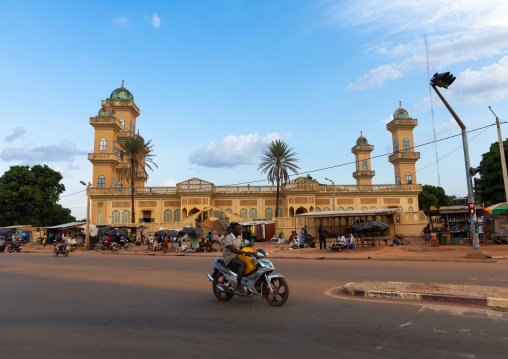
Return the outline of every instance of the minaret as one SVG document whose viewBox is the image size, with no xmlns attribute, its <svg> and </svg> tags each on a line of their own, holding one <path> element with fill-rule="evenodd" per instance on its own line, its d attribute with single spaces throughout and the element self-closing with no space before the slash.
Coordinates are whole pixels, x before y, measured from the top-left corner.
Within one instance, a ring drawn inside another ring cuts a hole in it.
<svg viewBox="0 0 508 359">
<path fill-rule="evenodd" d="M 372 185 L 372 179 L 376 172 L 371 170 L 371 164 L 370 155 L 374 148 L 374 146 L 368 144 L 367 140 L 362 134 L 357 140 L 356 145 L 350 151 L 355 155 L 356 169 L 352 176 L 356 179 L 358 185 Z"/>
<path fill-rule="evenodd" d="M 393 154 L 389 156 L 389 160 L 394 166 L 395 184 L 417 184 L 416 178 L 415 163 L 420 157 L 420 152 L 414 152 L 413 130 L 418 124 L 417 119 L 410 118 L 408 112 L 402 107 L 399 101 L 399 107 L 393 115 L 393 120 L 386 125 L 387 130 L 392 133 L 392 138 Z"/>
</svg>

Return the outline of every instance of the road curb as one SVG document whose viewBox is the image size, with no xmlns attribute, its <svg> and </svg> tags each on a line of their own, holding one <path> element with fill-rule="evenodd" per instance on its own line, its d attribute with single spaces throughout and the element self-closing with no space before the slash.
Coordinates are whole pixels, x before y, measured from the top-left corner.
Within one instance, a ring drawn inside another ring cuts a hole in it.
<svg viewBox="0 0 508 359">
<path fill-rule="evenodd" d="M 353 283 L 348 283 L 342 287 L 341 292 L 347 295 L 375 298 L 396 299 L 414 301 L 440 303 L 447 303 L 465 305 L 486 306 L 495 309 L 508 309 L 508 299 L 495 297 L 481 297 L 462 295 L 438 293 L 422 293 L 372 290 L 365 288 L 358 287 L 356 283 L 352 282 Z M 419 285 L 419 283 L 414 284 Z"/>
</svg>

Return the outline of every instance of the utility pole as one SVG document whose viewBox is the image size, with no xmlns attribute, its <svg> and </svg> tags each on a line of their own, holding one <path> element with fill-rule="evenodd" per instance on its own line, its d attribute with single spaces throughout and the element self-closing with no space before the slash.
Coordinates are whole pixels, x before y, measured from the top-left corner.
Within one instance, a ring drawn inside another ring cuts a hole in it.
<svg viewBox="0 0 508 359">
<path fill-rule="evenodd" d="M 332 183 L 332 187 L 333 203 L 333 211 L 335 211 L 336 210 L 335 191 L 334 181 L 331 180 L 327 178 L 324 179 L 327 180 L 331 182 Z"/>
<path fill-rule="evenodd" d="M 436 85 L 440 87 L 447 88 L 454 82 L 455 78 L 448 72 L 446 73 L 438 74 L 436 73 L 431 80 L 430 84 L 458 124 L 461 129 L 463 145 L 465 163 L 468 194 L 468 199 L 470 210 L 469 216 L 470 216 L 471 233 L 470 233 L 473 240 L 473 247 L 475 250 L 480 249 L 478 234 L 476 231 L 476 214 L 472 183 L 472 178 L 469 153 L 467 135 L 466 127 L 455 112 L 441 94 L 437 88 Z M 472 204 L 472 210 L 470 209 Z"/>
<path fill-rule="evenodd" d="M 504 151 L 504 146 L 502 138 L 500 126 L 500 122 L 498 117 L 491 108 L 489 105 L 489 108 L 494 115 L 495 115 L 496 119 L 497 130 L 499 143 L 500 153 L 501 163 L 503 175 L 504 184 L 505 192 L 505 199 L 508 203 L 508 176 L 507 172 L 505 156 Z"/>
<path fill-rule="evenodd" d="M 86 218 L 85 239 L 85 248 L 87 248 L 88 249 L 90 244 L 89 237 L 90 216 L 90 190 L 91 184 L 89 181 L 87 184 L 83 181 L 80 181 L 80 183 L 86 186 L 87 186 L 86 192 L 87 196 L 87 207 Z"/>
</svg>

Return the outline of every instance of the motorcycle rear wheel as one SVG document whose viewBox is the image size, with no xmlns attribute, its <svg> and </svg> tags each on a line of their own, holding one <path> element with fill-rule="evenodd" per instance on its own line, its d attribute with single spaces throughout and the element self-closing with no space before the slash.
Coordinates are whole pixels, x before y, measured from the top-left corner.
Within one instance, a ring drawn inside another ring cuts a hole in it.
<svg viewBox="0 0 508 359">
<path fill-rule="evenodd" d="M 220 272 L 219 272 L 214 276 L 212 284 L 213 293 L 219 301 L 228 301 L 233 297 L 233 293 L 228 293 L 220 290 L 217 286 L 218 283 L 222 283 L 225 278 L 225 276 Z"/>
<path fill-rule="evenodd" d="M 281 306 L 287 301 L 289 294 L 289 288 L 287 283 L 284 278 L 278 277 L 270 279 L 270 287 L 265 283 L 263 287 L 265 300 L 272 306 Z M 273 291 L 269 288 L 272 287 Z"/>
<path fill-rule="evenodd" d="M 8 250 L 9 253 L 12 253 L 14 249 L 12 248 L 14 247 L 9 247 Z"/>
<path fill-rule="evenodd" d="M 54 249 L 53 251 L 53 255 L 56 257 L 58 257 L 59 253 L 57 249 Z"/>
<path fill-rule="evenodd" d="M 21 248 L 17 248 L 16 250 L 19 254 L 21 252 Z"/>
<path fill-rule="evenodd" d="M 99 252 L 102 250 L 102 249 L 100 245 L 97 245 L 96 247 L 96 251 Z"/>
</svg>

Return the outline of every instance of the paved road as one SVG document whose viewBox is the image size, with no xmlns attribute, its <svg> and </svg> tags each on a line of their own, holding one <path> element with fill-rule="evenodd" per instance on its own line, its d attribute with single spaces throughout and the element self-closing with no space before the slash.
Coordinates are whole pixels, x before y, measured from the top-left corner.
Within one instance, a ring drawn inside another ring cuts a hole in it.
<svg viewBox="0 0 508 359">
<path fill-rule="evenodd" d="M 195 357 L 218 358 L 234 356 L 245 358 L 338 358 L 506 358 L 508 347 L 508 313 L 457 306 L 404 304 L 400 302 L 370 301 L 347 297 L 337 298 L 326 295 L 324 291 L 351 281 L 369 280 L 426 282 L 508 286 L 508 263 L 464 263 L 357 261 L 275 260 L 277 271 L 285 275 L 290 287 L 290 298 L 282 308 L 271 307 L 260 298 L 246 299 L 235 298 L 227 303 L 217 302 L 203 273 L 211 269 L 210 258 L 99 255 L 95 253 L 73 253 L 67 258 L 54 258 L 46 254 L 0 254 L 0 297 L 2 301 L 0 323 L 0 358 L 158 358 Z"/>
</svg>

